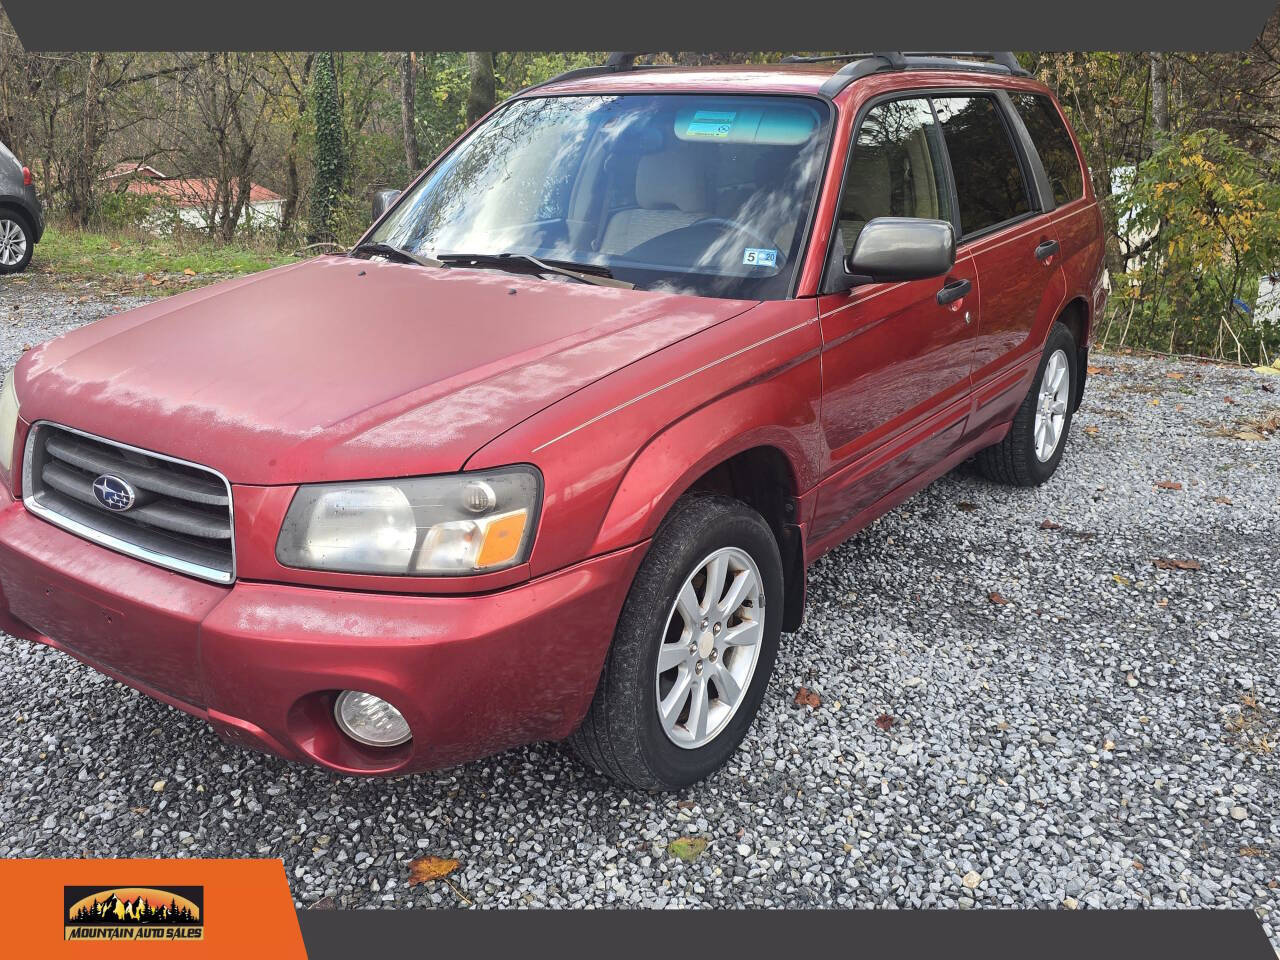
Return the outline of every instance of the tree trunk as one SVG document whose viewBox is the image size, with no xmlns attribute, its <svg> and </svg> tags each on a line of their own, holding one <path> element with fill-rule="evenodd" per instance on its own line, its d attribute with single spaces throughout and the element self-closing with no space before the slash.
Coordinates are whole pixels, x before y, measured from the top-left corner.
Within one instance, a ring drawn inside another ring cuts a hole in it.
<svg viewBox="0 0 1280 960">
<path fill-rule="evenodd" d="M 335 57 L 332 52 L 322 52 L 316 55 L 313 71 L 311 89 L 315 126 L 315 181 L 312 193 L 307 239 L 309 243 L 334 242 L 334 221 L 344 182 L 344 163 L 341 113 Z"/>
<path fill-rule="evenodd" d="M 469 127 L 493 108 L 495 101 L 495 87 L 493 53 L 489 52 L 468 52 L 468 58 L 470 77 L 470 86 L 467 104 L 466 120 Z"/>
<path fill-rule="evenodd" d="M 293 123 L 286 155 L 286 184 L 285 197 L 281 220 L 281 241 L 291 237 L 297 220 L 300 195 L 300 189 L 298 163 L 298 150 L 301 126 L 307 107 L 308 100 L 307 93 L 314 55 L 310 54 L 304 59 L 300 80 L 297 99 L 298 119 Z"/>
<path fill-rule="evenodd" d="M 80 148 L 71 160 L 68 187 L 68 213 L 73 222 L 82 227 L 88 226 L 93 210 L 95 169 L 103 135 L 101 111 L 101 75 L 105 67 L 105 55 L 101 53 L 91 54 L 86 69 L 81 117 Z"/>
<path fill-rule="evenodd" d="M 405 157 L 410 179 L 416 174 L 419 168 L 419 154 L 416 129 L 415 92 L 416 53 L 403 53 L 401 65 L 401 102 L 402 122 Z"/>
<path fill-rule="evenodd" d="M 1158 149 L 1167 141 L 1170 130 L 1168 76 L 1167 62 L 1165 54 L 1160 52 L 1152 52 L 1151 57 L 1150 77 L 1151 81 L 1152 113 L 1154 129 L 1152 139 L 1153 149 Z"/>
</svg>

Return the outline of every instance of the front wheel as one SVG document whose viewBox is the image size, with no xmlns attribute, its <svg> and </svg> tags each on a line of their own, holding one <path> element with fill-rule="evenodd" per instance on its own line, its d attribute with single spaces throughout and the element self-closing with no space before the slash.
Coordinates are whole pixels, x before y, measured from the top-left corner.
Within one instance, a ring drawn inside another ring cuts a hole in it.
<svg viewBox="0 0 1280 960">
<path fill-rule="evenodd" d="M 1078 355 L 1074 337 L 1064 325 L 1056 322 L 1051 330 L 1032 386 L 1014 418 L 1009 431 L 1002 441 L 980 452 L 976 459 L 978 467 L 987 478 L 997 482 L 1019 486 L 1034 486 L 1044 483 L 1056 470 L 1062 458 L 1072 417 L 1071 401 L 1074 385 L 1078 379 Z"/>
<path fill-rule="evenodd" d="M 713 494 L 694 494 L 681 498 L 661 527 L 637 573 L 622 612 L 593 703 L 569 745 L 582 760 L 622 784 L 650 790 L 675 790 L 707 777 L 725 763 L 742 740 L 759 707 L 772 672 L 780 634 L 783 581 L 779 551 L 771 529 L 760 515 L 735 499 Z"/>
</svg>

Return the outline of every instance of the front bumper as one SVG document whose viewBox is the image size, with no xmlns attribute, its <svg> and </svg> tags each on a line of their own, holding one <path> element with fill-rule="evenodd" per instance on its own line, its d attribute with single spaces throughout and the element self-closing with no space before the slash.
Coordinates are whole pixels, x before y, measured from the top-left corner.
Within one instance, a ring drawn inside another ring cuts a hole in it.
<svg viewBox="0 0 1280 960">
<path fill-rule="evenodd" d="M 226 739 L 294 759 L 313 761 L 346 774 L 395 774 L 449 766 L 532 741 L 564 738 L 576 728 L 590 703 L 621 607 L 644 545 L 612 553 L 499 592 L 465 596 L 422 596 L 363 593 L 241 581 L 228 587 L 195 580 L 101 548 L 33 516 L 0 488 L 0 630 L 63 650 L 113 678 L 208 721 Z M 341 689 L 365 690 L 387 700 L 403 712 L 414 735 L 408 743 L 389 749 L 366 748 L 340 733 L 332 717 L 333 700 Z"/>
</svg>

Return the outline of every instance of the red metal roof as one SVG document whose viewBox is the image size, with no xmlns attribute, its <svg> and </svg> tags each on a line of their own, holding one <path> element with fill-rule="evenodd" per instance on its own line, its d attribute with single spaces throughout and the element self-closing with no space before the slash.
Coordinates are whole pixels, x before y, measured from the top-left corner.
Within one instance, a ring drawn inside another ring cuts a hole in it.
<svg viewBox="0 0 1280 960">
<path fill-rule="evenodd" d="M 177 178 L 153 179 L 135 178 L 127 183 L 125 190 L 134 194 L 166 196 L 180 206 L 205 206 L 212 202 L 216 192 L 216 181 L 204 178 Z M 248 202 L 257 203 L 281 201 L 282 197 L 271 190 L 257 183 L 252 183 Z"/>
</svg>

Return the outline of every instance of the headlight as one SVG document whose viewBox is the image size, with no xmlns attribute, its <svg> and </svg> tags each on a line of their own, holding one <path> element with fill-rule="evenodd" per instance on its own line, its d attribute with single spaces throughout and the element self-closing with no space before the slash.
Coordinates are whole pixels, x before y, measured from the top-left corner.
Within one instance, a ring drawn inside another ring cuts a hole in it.
<svg viewBox="0 0 1280 960">
<path fill-rule="evenodd" d="M 287 512 L 277 544 L 277 558 L 282 565 L 298 568 L 383 575 L 466 575 L 503 569 L 526 561 L 533 539 L 541 493 L 541 476 L 532 466 L 517 466 L 484 472 L 349 484 L 321 484 L 300 486 Z"/>
<path fill-rule="evenodd" d="M 10 368 L 4 376 L 3 385 L 0 389 L 0 466 L 6 474 L 11 473 L 14 443 L 19 413 L 19 407 L 14 382 L 14 369 Z"/>
</svg>

